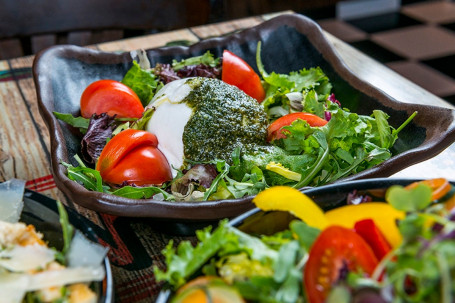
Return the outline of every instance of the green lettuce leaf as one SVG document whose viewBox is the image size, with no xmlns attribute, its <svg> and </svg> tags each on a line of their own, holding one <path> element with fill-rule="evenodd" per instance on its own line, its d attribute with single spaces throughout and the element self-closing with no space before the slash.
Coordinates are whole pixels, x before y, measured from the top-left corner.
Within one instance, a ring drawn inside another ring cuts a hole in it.
<svg viewBox="0 0 455 303">
<path fill-rule="evenodd" d="M 236 247 L 238 246 L 238 239 L 230 229 L 227 224 L 227 220 L 223 220 L 214 232 L 211 234 L 211 226 L 197 232 L 197 237 L 199 242 L 194 248 L 190 241 L 183 241 L 175 249 L 172 239 L 162 252 L 166 259 L 167 269 L 164 271 L 154 266 L 155 278 L 159 281 L 166 281 L 176 289 L 186 283 L 186 281 L 210 259 L 214 256 L 224 247 L 230 245 Z"/>
<path fill-rule="evenodd" d="M 128 71 L 125 75 L 121 82 L 129 87 L 137 94 L 140 99 L 143 106 L 147 106 L 153 97 L 156 92 L 162 85 L 152 71 L 153 70 L 148 70 L 142 69 L 136 61 L 133 61 L 133 65 Z"/>
</svg>

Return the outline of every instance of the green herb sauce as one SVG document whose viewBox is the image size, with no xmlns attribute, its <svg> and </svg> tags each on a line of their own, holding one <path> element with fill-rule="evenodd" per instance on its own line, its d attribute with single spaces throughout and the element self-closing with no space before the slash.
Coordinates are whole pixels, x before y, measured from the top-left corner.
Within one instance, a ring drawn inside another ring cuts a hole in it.
<svg viewBox="0 0 455 303">
<path fill-rule="evenodd" d="M 186 125 L 183 133 L 184 153 L 186 158 L 194 161 L 203 162 L 218 159 L 230 162 L 232 153 L 237 146 L 242 149 L 247 145 L 265 145 L 267 133 L 267 116 L 261 105 L 253 98 L 247 95 L 242 91 L 217 79 L 199 78 L 189 79 L 187 83 L 193 89 L 187 97 L 182 101 L 193 109 L 193 114 Z"/>
</svg>

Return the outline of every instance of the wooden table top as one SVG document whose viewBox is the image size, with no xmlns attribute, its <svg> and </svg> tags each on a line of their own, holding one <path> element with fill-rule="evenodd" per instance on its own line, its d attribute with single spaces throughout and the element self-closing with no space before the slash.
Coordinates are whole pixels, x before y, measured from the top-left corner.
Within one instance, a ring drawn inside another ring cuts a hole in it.
<svg viewBox="0 0 455 303">
<path fill-rule="evenodd" d="M 151 267 L 152 263 L 161 262 L 160 252 L 172 236 L 159 233 L 149 226 L 133 219 L 119 218 L 94 212 L 70 203 L 56 187 L 51 173 L 50 162 L 50 140 L 47 128 L 38 111 L 37 99 L 31 70 L 34 57 L 30 56 L 0 61 L 0 181 L 16 178 L 26 180 L 28 188 L 69 204 L 92 221 L 103 234 L 102 238 L 106 245 L 111 247 L 110 257 L 116 284 L 116 298 L 118 302 L 151 302 L 159 291 L 160 285 L 155 283 Z M 453 106 L 402 77 L 385 66 L 370 58 L 333 36 L 327 33 L 327 37 L 333 44 L 348 67 L 361 78 L 371 83 L 399 101 L 411 100 L 415 103 L 428 104 L 449 108 Z M 238 30 L 254 26 L 275 15 L 265 15 L 215 24 L 213 24 L 89 46 L 92 48 L 109 52 L 117 52 L 160 47 L 172 41 L 181 40 L 196 42 L 209 37 L 222 35 Z M 452 145 L 436 157 L 408 168 L 394 175 L 395 177 L 414 178 L 445 177 L 451 179 L 455 176 L 455 145 Z M 144 242 L 146 238 L 153 238 L 154 247 L 142 247 L 143 251 L 138 252 L 124 251 L 125 247 L 133 241 Z M 136 235 L 135 241 L 124 237 L 131 229 Z M 146 252 L 148 257 L 142 258 Z M 178 241 L 184 237 L 177 237 Z"/>
</svg>

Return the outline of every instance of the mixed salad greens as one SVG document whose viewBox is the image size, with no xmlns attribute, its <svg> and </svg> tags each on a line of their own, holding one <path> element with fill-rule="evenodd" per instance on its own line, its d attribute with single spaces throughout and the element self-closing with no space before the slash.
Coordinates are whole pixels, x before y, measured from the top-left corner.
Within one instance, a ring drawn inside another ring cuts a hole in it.
<svg viewBox="0 0 455 303">
<path fill-rule="evenodd" d="M 293 71 L 288 74 L 267 73 L 262 63 L 259 42 L 257 52 L 257 64 L 260 76 L 244 61 L 225 49 L 222 58 L 216 58 L 209 52 L 199 56 L 151 67 L 144 53 L 125 75 L 121 83 L 113 80 L 100 80 L 87 87 L 81 98 L 81 117 L 74 117 L 70 114 L 55 113 L 56 117 L 81 130 L 83 135 L 81 156 L 75 155 L 79 166 L 61 162 L 67 169 L 69 178 L 92 190 L 132 198 L 150 198 L 174 201 L 194 201 L 237 198 L 258 193 L 271 186 L 288 185 L 297 188 L 322 185 L 367 169 L 379 164 L 391 157 L 391 149 L 400 131 L 414 118 L 416 112 L 395 130 L 387 121 L 389 115 L 378 109 L 369 116 L 352 113 L 336 99 L 329 79 L 319 67 Z"/>
<path fill-rule="evenodd" d="M 96 293 L 90 286 L 91 282 L 104 280 L 105 272 L 103 262 L 107 252 L 106 248 L 90 241 L 70 224 L 66 210 L 60 202 L 57 203 L 60 223 L 62 228 L 63 248 L 59 250 L 48 246 L 47 240 L 43 238 L 43 234 L 36 230 L 34 225 L 27 225 L 19 221 L 23 206 L 23 197 L 25 181 L 13 179 L 0 184 L 0 302 L 17 303 L 42 303 L 46 302 L 93 303 L 98 302 L 98 297 Z"/>
<path fill-rule="evenodd" d="M 455 190 L 446 179 L 434 179 L 414 183 L 405 187 L 394 185 L 385 192 L 385 202 L 379 202 L 378 196 L 356 194 L 349 199 L 348 204 L 324 213 L 314 208 L 316 204 L 303 194 L 295 189 L 280 186 L 267 189 L 259 194 L 254 200 L 257 206 L 265 210 L 244 220 L 237 229 L 224 219 L 212 232 L 211 227 L 196 232 L 199 242 L 195 247 L 188 241 L 180 243 L 176 248 L 172 240 L 163 252 L 166 259 L 167 268 L 154 267 L 157 281 L 166 281 L 168 286 L 173 292 L 172 302 L 339 302 L 453 302 L 455 297 L 455 225 L 454 220 Z M 286 212 L 270 212 L 269 210 L 290 210 L 293 216 Z"/>
</svg>

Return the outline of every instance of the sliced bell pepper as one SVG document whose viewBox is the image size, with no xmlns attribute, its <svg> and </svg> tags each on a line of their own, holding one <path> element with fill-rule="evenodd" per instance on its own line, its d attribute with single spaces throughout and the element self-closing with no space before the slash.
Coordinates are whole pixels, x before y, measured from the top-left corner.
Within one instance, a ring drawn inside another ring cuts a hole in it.
<svg viewBox="0 0 455 303">
<path fill-rule="evenodd" d="M 113 184 L 121 184 L 125 182 L 128 184 L 143 185 L 159 185 L 172 179 L 171 170 L 167 160 L 157 147 L 158 141 L 155 135 L 145 131 L 129 129 L 121 132 L 111 139 L 104 148 L 98 160 L 96 167 L 104 181 Z"/>
<path fill-rule="evenodd" d="M 343 226 L 347 228 L 354 228 L 355 222 L 366 219 L 372 219 L 380 230 L 381 230 L 389 243 L 394 247 L 398 246 L 401 242 L 402 238 L 397 225 L 397 220 L 403 219 L 405 216 L 405 212 L 397 210 L 387 203 L 377 202 L 369 202 L 356 205 L 346 205 L 326 212 L 325 215 L 330 224 Z"/>
<path fill-rule="evenodd" d="M 294 188 L 286 186 L 274 186 L 259 193 L 252 201 L 257 207 L 265 211 L 288 211 L 309 225 L 316 228 L 323 229 L 327 227 L 329 223 L 322 210 L 311 198 Z"/>
<path fill-rule="evenodd" d="M 357 234 L 358 234 L 369 244 L 377 258 L 380 260 L 391 251 L 391 246 L 380 229 L 376 226 L 375 222 L 371 219 L 365 219 L 359 221 L 355 223 L 354 228 Z"/>
</svg>

